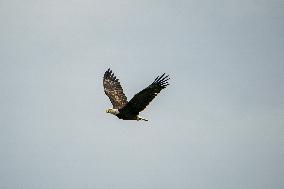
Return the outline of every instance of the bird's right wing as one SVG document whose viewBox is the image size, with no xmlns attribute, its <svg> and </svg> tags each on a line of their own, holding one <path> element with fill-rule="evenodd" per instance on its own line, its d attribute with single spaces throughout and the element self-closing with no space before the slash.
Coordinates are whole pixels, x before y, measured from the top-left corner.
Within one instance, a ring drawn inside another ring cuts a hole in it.
<svg viewBox="0 0 284 189">
<path fill-rule="evenodd" d="M 152 84 L 151 84 L 146 88 L 141 91 L 135 95 L 134 96 L 125 106 L 122 110 L 131 114 L 138 115 L 139 113 L 140 112 L 145 109 L 148 104 L 155 98 L 158 93 L 168 85 L 169 85 L 168 80 L 170 79 L 168 75 L 166 77 L 164 73 L 163 75 L 157 77 Z"/>
<path fill-rule="evenodd" d="M 113 108 L 118 109 L 122 108 L 123 107 L 127 104 L 127 98 L 123 92 L 123 90 L 118 79 L 114 75 L 110 69 L 108 69 L 105 73 L 103 79 L 104 92 L 109 98 L 113 106 Z"/>
</svg>

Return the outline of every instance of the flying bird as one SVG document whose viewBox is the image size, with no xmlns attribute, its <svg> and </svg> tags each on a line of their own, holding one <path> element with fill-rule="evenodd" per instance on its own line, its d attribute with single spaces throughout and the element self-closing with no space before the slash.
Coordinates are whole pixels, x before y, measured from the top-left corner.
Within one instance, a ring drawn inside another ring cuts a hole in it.
<svg viewBox="0 0 284 189">
<path fill-rule="evenodd" d="M 109 108 L 105 111 L 116 116 L 120 119 L 127 120 L 137 120 L 137 121 L 141 120 L 148 121 L 148 120 L 139 116 L 139 112 L 143 111 L 148 105 L 157 95 L 161 90 L 165 88 L 169 85 L 168 80 L 170 79 L 168 74 L 165 77 L 165 73 L 160 76 L 156 77 L 156 79 L 147 87 L 138 93 L 134 95 L 134 97 L 129 101 L 127 101 L 127 98 L 124 93 L 119 81 L 112 71 L 112 70 L 108 69 L 105 73 L 103 79 L 103 85 L 105 94 L 108 96 L 114 108 Z"/>
</svg>

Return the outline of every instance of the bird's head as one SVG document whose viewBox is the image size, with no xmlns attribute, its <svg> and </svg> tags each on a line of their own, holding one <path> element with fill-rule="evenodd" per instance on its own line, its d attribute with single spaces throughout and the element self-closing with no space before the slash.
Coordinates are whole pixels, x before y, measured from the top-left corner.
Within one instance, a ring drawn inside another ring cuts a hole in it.
<svg viewBox="0 0 284 189">
<path fill-rule="evenodd" d="M 118 109 L 108 108 L 107 110 L 106 108 L 106 113 L 109 113 L 115 115 L 119 114 L 119 113 Z"/>
</svg>

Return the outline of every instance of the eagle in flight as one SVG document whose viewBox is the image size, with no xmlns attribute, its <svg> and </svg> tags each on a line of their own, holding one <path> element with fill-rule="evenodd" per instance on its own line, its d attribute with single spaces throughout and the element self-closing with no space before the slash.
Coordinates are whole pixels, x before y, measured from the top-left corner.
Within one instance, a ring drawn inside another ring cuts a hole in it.
<svg viewBox="0 0 284 189">
<path fill-rule="evenodd" d="M 168 85 L 169 75 L 165 75 L 165 73 L 155 79 L 153 83 L 152 83 L 147 87 L 138 93 L 129 101 L 127 101 L 127 98 L 124 93 L 120 83 L 112 71 L 112 70 L 108 69 L 105 73 L 103 79 L 103 85 L 105 94 L 108 96 L 114 108 L 109 108 L 105 111 L 116 116 L 120 119 L 127 120 L 137 120 L 137 121 L 141 120 L 148 121 L 148 120 L 139 116 L 139 112 L 143 111 L 146 107 L 156 96 L 163 89 Z"/>
</svg>

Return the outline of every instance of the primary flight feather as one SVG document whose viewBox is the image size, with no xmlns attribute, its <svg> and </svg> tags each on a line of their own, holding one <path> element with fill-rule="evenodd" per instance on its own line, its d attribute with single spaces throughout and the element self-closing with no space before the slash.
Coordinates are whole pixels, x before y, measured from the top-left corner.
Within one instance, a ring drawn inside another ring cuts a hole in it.
<svg viewBox="0 0 284 189">
<path fill-rule="evenodd" d="M 165 73 L 155 79 L 153 83 L 152 83 L 147 87 L 138 93 L 128 102 L 120 83 L 112 71 L 112 70 L 108 69 L 105 73 L 103 79 L 104 92 L 109 98 L 114 108 L 108 108 L 105 112 L 115 115 L 120 119 L 127 120 L 140 120 L 149 121 L 139 116 L 139 112 L 143 111 L 162 89 L 166 88 L 167 85 L 169 85 L 168 80 L 170 79 L 168 75 L 165 76 Z"/>
</svg>

